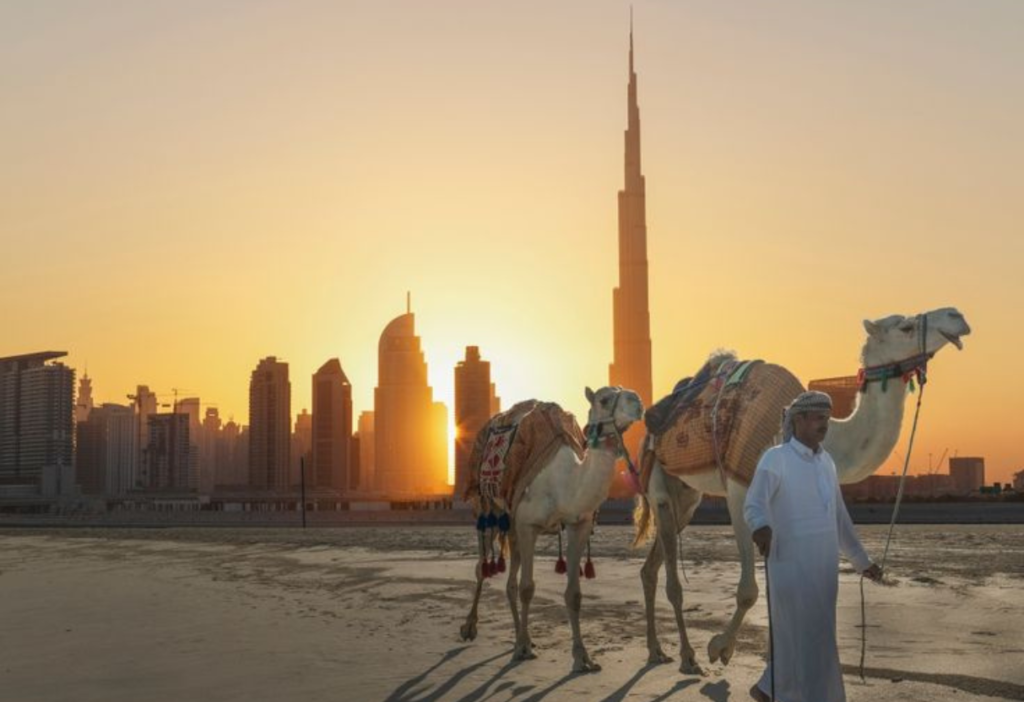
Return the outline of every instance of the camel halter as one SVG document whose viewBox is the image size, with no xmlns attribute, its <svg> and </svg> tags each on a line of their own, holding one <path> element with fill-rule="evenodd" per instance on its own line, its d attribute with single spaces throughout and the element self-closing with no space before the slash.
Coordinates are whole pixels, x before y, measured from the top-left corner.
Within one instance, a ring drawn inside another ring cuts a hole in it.
<svg viewBox="0 0 1024 702">
<path fill-rule="evenodd" d="M 914 391 L 912 377 L 908 378 L 906 374 L 916 375 L 920 387 L 907 451 L 891 518 L 880 568 L 884 579 L 885 566 L 896 521 L 904 490 L 905 481 L 913 448 L 927 376 L 926 370 L 927 362 L 935 353 L 927 353 L 927 316 L 919 315 L 921 334 L 921 353 L 916 356 L 899 363 L 890 365 L 900 366 L 916 359 L 918 363 L 909 370 L 899 374 L 904 377 L 904 382 L 910 382 L 910 392 Z M 861 574 L 859 585 L 861 601 L 861 640 L 860 673 L 861 681 L 865 683 L 866 635 L 867 631 L 866 610 L 864 592 L 864 575 Z M 898 375 L 888 375 L 882 377 L 882 391 L 886 392 L 886 379 Z M 866 391 L 866 379 L 861 391 Z"/>
<path fill-rule="evenodd" d="M 600 439 L 611 436 L 616 437 L 617 450 L 619 455 L 625 458 L 629 470 L 636 477 L 640 476 L 624 443 L 624 432 L 615 421 L 615 412 L 623 392 L 620 388 L 611 407 L 610 417 L 588 424 L 587 431 L 588 445 L 592 448 L 596 448 Z M 612 432 L 603 431 L 602 427 L 610 423 L 613 428 Z"/>
<path fill-rule="evenodd" d="M 909 383 L 912 392 L 914 388 L 913 383 L 915 377 L 922 387 L 926 381 L 928 361 L 934 356 L 934 352 L 927 352 L 927 339 L 928 327 L 927 316 L 919 313 L 916 317 L 920 331 L 920 349 L 919 353 L 906 359 L 886 364 L 861 368 L 858 372 L 857 379 L 860 392 L 866 392 L 868 384 L 872 382 L 882 382 L 882 392 L 886 392 L 889 380 L 895 378 L 901 378 L 904 383 Z"/>
</svg>

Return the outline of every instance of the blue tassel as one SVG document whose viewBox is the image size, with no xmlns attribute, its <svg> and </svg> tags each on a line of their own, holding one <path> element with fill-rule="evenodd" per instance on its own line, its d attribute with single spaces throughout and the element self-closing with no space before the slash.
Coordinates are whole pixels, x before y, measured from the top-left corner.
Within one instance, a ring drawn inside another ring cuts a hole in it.
<svg viewBox="0 0 1024 702">
<path fill-rule="evenodd" d="M 496 527 L 498 522 L 497 518 L 492 511 L 486 516 L 486 526 L 488 529 L 492 529 Z"/>
<path fill-rule="evenodd" d="M 486 528 L 486 517 L 481 513 L 478 518 L 477 522 L 476 527 L 478 531 L 483 532 Z"/>
<path fill-rule="evenodd" d="M 510 529 L 510 519 L 507 513 L 503 513 L 498 520 L 498 527 L 501 532 L 504 533 L 508 532 Z"/>
</svg>

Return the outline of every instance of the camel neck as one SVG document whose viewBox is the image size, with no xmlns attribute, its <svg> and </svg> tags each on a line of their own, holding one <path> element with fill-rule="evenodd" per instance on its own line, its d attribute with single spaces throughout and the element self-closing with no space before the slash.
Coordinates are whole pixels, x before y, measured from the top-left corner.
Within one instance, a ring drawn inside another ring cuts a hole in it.
<svg viewBox="0 0 1024 702">
<path fill-rule="evenodd" d="M 560 505 L 560 511 L 573 518 L 592 513 L 607 499 L 614 477 L 617 458 L 617 448 L 605 448 L 603 441 L 599 446 L 588 450 L 582 462 L 573 469 L 568 477 L 568 489 L 565 494 L 564 503 Z"/>
<path fill-rule="evenodd" d="M 897 444 L 903 419 L 906 384 L 897 380 L 889 383 L 884 392 L 881 383 L 870 383 L 860 397 L 854 413 L 846 419 L 832 421 L 823 446 L 833 456 L 841 484 L 859 482 L 874 473 L 887 459 Z"/>
</svg>

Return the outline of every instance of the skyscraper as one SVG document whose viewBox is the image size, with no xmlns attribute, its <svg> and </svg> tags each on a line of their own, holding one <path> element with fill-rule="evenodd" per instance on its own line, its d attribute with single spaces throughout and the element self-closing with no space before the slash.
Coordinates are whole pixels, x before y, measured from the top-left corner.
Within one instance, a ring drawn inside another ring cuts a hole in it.
<svg viewBox="0 0 1024 702">
<path fill-rule="evenodd" d="M 469 461 L 473 445 L 480 430 L 492 415 L 500 410 L 500 404 L 495 395 L 494 385 L 490 378 L 490 363 L 482 360 L 478 346 L 467 346 L 464 360 L 458 362 L 454 372 L 455 465 L 455 479 L 454 494 L 460 497 L 466 484 L 470 470 Z"/>
<path fill-rule="evenodd" d="M 645 181 L 641 170 L 640 119 L 637 98 L 637 77 L 634 69 L 632 20 L 631 18 L 629 45 L 628 122 L 625 133 L 624 188 L 618 194 L 619 285 L 613 292 L 614 359 L 609 368 L 610 384 L 632 389 L 639 394 L 646 407 L 650 406 L 652 398 L 652 369 L 649 310 Z M 634 456 L 644 433 L 640 422 L 627 433 L 627 445 Z"/>
<path fill-rule="evenodd" d="M 378 383 L 374 395 L 375 439 L 375 490 L 391 495 L 414 495 L 447 493 L 449 489 L 448 480 L 446 427 L 444 406 L 433 402 L 432 389 L 427 383 L 427 366 L 415 329 L 415 316 L 407 308 L 407 313 L 392 320 L 381 335 L 378 350 Z"/>
<path fill-rule="evenodd" d="M 195 452 L 191 450 L 189 431 L 189 418 L 187 414 L 171 413 L 155 413 L 148 417 L 148 443 L 144 451 L 144 459 L 141 472 L 142 487 L 147 490 L 171 490 L 180 491 L 197 489 Z"/>
<path fill-rule="evenodd" d="M 75 422 L 83 422 L 87 420 L 94 405 L 92 394 L 92 388 L 91 379 L 86 372 L 80 379 L 77 402 L 75 406 Z"/>
<path fill-rule="evenodd" d="M 77 422 L 75 478 L 83 493 L 108 497 L 122 497 L 136 486 L 136 437 L 135 414 L 131 406 L 106 403 L 94 408 L 85 421 Z"/>
<path fill-rule="evenodd" d="M 249 487 L 259 490 L 287 490 L 289 486 L 289 472 L 291 421 L 289 368 L 287 363 L 278 361 L 276 357 L 272 356 L 261 360 L 251 375 L 249 398 Z"/>
<path fill-rule="evenodd" d="M 360 490 L 365 492 L 375 489 L 375 426 L 374 412 L 370 411 L 362 411 L 358 420 L 358 433 L 360 442 L 359 451 L 359 470 L 360 474 L 359 483 Z"/>
<path fill-rule="evenodd" d="M 204 494 L 209 494 L 214 490 L 217 474 L 223 468 L 218 464 L 224 457 L 218 455 L 218 447 L 222 442 L 222 421 L 220 417 L 218 408 L 208 406 L 205 411 L 198 441 L 199 446 L 198 479 L 199 491 Z"/>
<path fill-rule="evenodd" d="M 351 466 L 351 443 L 353 419 L 352 412 L 352 387 L 338 359 L 334 358 L 327 361 L 313 376 L 313 480 L 316 487 L 329 487 L 346 492 L 358 487 L 358 471 Z"/>
<path fill-rule="evenodd" d="M 303 465 L 306 472 L 305 478 L 307 486 L 313 486 L 313 460 L 312 456 L 313 434 L 313 416 L 304 407 L 300 414 L 296 415 L 291 443 L 291 476 L 290 481 L 293 486 L 300 485 L 303 479 L 301 472 Z"/>
<path fill-rule="evenodd" d="M 46 363 L 65 356 L 66 352 L 41 352 L 31 354 L 0 358 L 0 485 L 20 488 L 52 497 L 73 491 L 74 415 L 74 371 L 61 363 Z"/>
</svg>

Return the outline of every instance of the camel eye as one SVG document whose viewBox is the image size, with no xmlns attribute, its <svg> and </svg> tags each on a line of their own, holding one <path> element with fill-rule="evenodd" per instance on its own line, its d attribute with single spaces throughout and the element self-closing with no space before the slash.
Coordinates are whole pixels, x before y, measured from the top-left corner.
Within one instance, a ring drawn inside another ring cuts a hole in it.
<svg viewBox="0 0 1024 702">
<path fill-rule="evenodd" d="M 904 324 L 899 326 L 899 330 L 905 333 L 910 333 L 914 331 L 916 327 L 912 322 L 908 324 Z"/>
<path fill-rule="evenodd" d="M 600 403 L 602 407 L 606 407 L 608 403 L 608 398 L 603 398 L 600 402 Z"/>
</svg>

